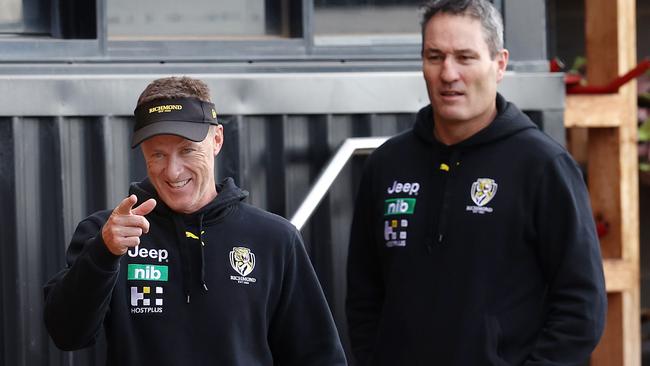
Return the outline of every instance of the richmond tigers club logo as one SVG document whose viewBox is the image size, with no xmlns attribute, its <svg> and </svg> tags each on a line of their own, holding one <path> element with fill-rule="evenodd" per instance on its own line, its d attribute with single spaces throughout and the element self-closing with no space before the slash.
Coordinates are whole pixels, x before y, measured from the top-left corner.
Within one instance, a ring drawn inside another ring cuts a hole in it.
<svg viewBox="0 0 650 366">
<path fill-rule="evenodd" d="M 471 191 L 471 199 L 476 205 L 480 207 L 484 206 L 493 199 L 496 194 L 498 185 L 493 179 L 487 178 L 480 178 L 472 184 Z"/>
<path fill-rule="evenodd" d="M 230 263 L 233 269 L 242 276 L 246 276 L 252 272 L 255 266 L 255 257 L 254 253 L 249 250 L 251 249 L 244 247 L 233 247 L 233 249 L 230 253 Z"/>
</svg>

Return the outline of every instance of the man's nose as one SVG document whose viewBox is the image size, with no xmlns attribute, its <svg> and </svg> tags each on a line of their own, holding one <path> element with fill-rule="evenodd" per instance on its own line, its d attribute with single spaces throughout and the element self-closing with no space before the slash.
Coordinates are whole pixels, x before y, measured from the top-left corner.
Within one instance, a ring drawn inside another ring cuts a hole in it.
<svg viewBox="0 0 650 366">
<path fill-rule="evenodd" d="M 442 64 L 442 67 L 440 75 L 441 80 L 447 83 L 455 82 L 459 77 L 459 73 L 457 67 L 457 66 L 451 57 L 446 57 Z"/>
<path fill-rule="evenodd" d="M 166 169 L 165 169 L 167 177 L 170 179 L 174 179 L 178 178 L 182 171 L 183 167 L 182 163 L 182 159 L 181 159 L 174 155 L 172 155 L 168 157 Z"/>
</svg>

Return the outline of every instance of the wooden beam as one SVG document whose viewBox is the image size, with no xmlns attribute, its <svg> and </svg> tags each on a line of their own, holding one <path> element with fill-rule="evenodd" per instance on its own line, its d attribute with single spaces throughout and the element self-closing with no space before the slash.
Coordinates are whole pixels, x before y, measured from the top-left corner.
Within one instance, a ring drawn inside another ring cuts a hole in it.
<svg viewBox="0 0 650 366">
<path fill-rule="evenodd" d="M 619 48 L 619 26 L 622 20 L 619 16 L 620 3 L 631 0 L 585 0 L 585 32 L 587 67 L 587 79 L 589 84 L 594 85 L 605 85 L 619 75 L 619 54 L 621 50 Z"/>
<path fill-rule="evenodd" d="M 641 330 L 640 307 L 640 289 L 638 285 L 632 290 L 623 292 L 623 329 L 624 355 L 625 359 L 623 365 L 641 366 L 641 357 L 642 353 L 641 348 Z"/>
<path fill-rule="evenodd" d="M 566 95 L 564 118 L 564 124 L 566 128 L 579 127 L 619 127 L 625 115 L 620 112 L 624 109 L 625 99 L 622 95 L 616 94 L 588 95 L 581 94 L 579 95 Z"/>
<path fill-rule="evenodd" d="M 602 256 L 607 259 L 616 258 L 621 258 L 622 253 L 621 236 L 620 167 L 619 128 L 599 128 L 597 129 L 589 129 L 588 142 L 588 152 L 587 179 L 593 212 L 596 218 L 603 221 L 608 227 L 608 233 L 600 238 Z"/>
<path fill-rule="evenodd" d="M 609 309 L 605 333 L 591 360 L 591 366 L 641 366 L 639 264 L 638 174 L 636 136 L 636 82 L 631 82 L 622 87 L 616 96 L 593 98 L 589 101 L 571 97 L 567 99 L 568 125 L 609 128 L 589 128 L 588 176 L 590 193 L 595 213 L 603 215 L 610 224 L 610 233 L 601 239 L 608 290 Z M 592 85 L 606 85 L 616 77 L 630 70 L 636 63 L 636 49 L 635 0 L 585 0 L 587 75 L 587 82 Z M 610 102 L 608 107 L 617 110 L 616 115 L 605 115 L 606 111 L 600 108 L 599 103 Z M 600 109 L 582 122 L 580 114 L 589 115 L 591 109 Z M 615 118 L 615 124 L 606 121 Z"/>
<path fill-rule="evenodd" d="M 605 330 L 600 342 L 592 354 L 590 366 L 614 366 L 641 365 L 641 342 L 630 342 L 630 334 L 640 332 L 640 323 L 638 315 L 639 293 L 638 289 L 635 290 L 608 294 L 608 315 Z"/>
<path fill-rule="evenodd" d="M 571 128 L 566 128 L 566 146 L 568 150 L 575 160 L 581 165 L 586 166 L 588 159 L 588 129 L 580 127 L 575 127 Z"/>
<path fill-rule="evenodd" d="M 607 319 L 603 336 L 600 342 L 592 354 L 590 366 L 620 366 L 624 365 L 624 329 L 623 325 L 624 321 L 623 298 L 623 293 L 608 294 L 608 306 Z"/>
<path fill-rule="evenodd" d="M 639 274 L 638 265 L 630 261 L 617 259 L 607 259 L 603 261 L 606 284 L 606 290 L 610 293 L 635 290 L 638 286 L 639 280 Z"/>
<path fill-rule="evenodd" d="M 623 258 L 633 260 L 638 263 L 639 259 L 639 237 L 638 156 L 637 131 L 638 121 L 637 88 L 636 81 L 631 81 L 620 89 L 619 94 L 625 99 L 622 106 L 623 120 L 619 129 L 621 162 L 621 209 L 625 214 L 625 218 L 621 224 L 623 252 Z M 619 75 L 627 72 L 637 64 L 636 53 L 636 2 L 632 0 L 617 0 L 618 6 L 618 55 Z"/>
</svg>

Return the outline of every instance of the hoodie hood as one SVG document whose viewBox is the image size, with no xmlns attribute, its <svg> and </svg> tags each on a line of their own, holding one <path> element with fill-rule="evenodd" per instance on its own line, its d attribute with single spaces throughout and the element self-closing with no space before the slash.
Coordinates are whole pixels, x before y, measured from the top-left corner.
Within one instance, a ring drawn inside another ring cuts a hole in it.
<svg viewBox="0 0 650 366">
<path fill-rule="evenodd" d="M 496 141 L 524 130 L 537 127 L 530 119 L 513 104 L 507 101 L 501 94 L 497 93 L 496 99 L 497 115 L 493 121 L 486 127 L 465 140 L 453 145 L 459 147 L 464 147 L 475 146 Z M 430 104 L 420 110 L 417 114 L 414 129 L 415 135 L 428 144 L 433 144 L 444 145 L 435 139 L 433 131 L 435 122 L 433 115 L 433 109 Z"/>
<path fill-rule="evenodd" d="M 218 195 L 212 201 L 198 211 L 190 214 L 184 214 L 175 212 L 168 207 L 159 197 L 154 187 L 147 177 L 141 182 L 132 183 L 129 190 L 129 194 L 135 194 L 138 198 L 138 202 L 141 203 L 152 198 L 158 201 L 154 209 L 154 213 L 162 215 L 177 215 L 183 217 L 187 220 L 191 220 L 196 217 L 203 216 L 205 220 L 217 219 L 225 209 L 243 200 L 248 196 L 248 192 L 239 188 L 234 182 L 233 178 L 227 177 L 220 183 L 216 185 Z"/>
<path fill-rule="evenodd" d="M 236 186 L 232 178 L 226 178 L 216 186 L 217 196 L 209 203 L 196 212 L 189 214 L 178 213 L 170 209 L 159 197 L 148 177 L 141 182 L 131 184 L 130 193 L 136 195 L 141 203 L 151 198 L 156 199 L 156 206 L 150 215 L 155 215 L 168 218 L 173 222 L 182 266 L 182 281 L 187 303 L 190 303 L 191 295 L 192 262 L 190 245 L 199 245 L 200 261 L 200 284 L 204 291 L 209 291 L 206 283 L 205 268 L 206 264 L 204 251 L 205 243 L 203 239 L 204 227 L 220 221 L 236 208 L 238 203 L 247 197 L 249 193 Z M 195 233 L 188 228 L 196 228 Z"/>
</svg>

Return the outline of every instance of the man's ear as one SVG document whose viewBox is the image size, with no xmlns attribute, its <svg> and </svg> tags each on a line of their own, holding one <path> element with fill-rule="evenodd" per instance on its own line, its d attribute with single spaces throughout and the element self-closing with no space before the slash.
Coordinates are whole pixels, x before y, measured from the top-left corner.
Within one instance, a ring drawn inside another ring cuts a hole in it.
<svg viewBox="0 0 650 366">
<path fill-rule="evenodd" d="M 213 126 L 210 128 L 214 128 L 214 150 L 213 152 L 216 157 L 219 153 L 223 144 L 224 135 L 223 134 L 223 127 L 220 123 L 219 125 Z"/>
<path fill-rule="evenodd" d="M 509 58 L 509 51 L 506 49 L 501 49 L 497 54 L 495 58 L 495 59 L 497 63 L 497 82 L 500 82 L 503 78 L 504 77 L 508 62 Z"/>
</svg>

